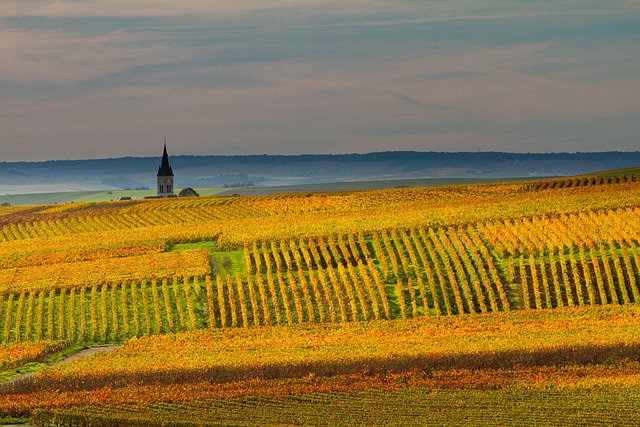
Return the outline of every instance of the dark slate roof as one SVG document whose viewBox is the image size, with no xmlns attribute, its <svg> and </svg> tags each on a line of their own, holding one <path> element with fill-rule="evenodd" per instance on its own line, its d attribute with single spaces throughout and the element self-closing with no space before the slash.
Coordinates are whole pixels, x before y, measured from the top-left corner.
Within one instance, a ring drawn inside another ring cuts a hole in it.
<svg viewBox="0 0 640 427">
<path fill-rule="evenodd" d="M 163 176 L 174 176 L 172 169 L 169 163 L 168 154 L 167 155 L 166 145 L 165 145 L 161 164 L 158 171 L 157 175 L 158 177 Z"/>
</svg>

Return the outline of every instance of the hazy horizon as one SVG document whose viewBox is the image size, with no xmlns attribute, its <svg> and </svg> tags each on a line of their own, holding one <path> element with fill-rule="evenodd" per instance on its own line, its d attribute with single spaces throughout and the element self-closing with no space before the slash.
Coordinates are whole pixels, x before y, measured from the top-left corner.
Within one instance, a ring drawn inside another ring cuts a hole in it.
<svg viewBox="0 0 640 427">
<path fill-rule="evenodd" d="M 37 161 L 159 156 L 165 134 L 170 155 L 262 155 L 340 154 L 394 151 L 549 153 L 566 152 L 638 151 L 640 143 L 640 1 L 559 0 L 534 2 L 438 0 L 429 2 L 357 0 L 189 1 L 177 3 L 171 0 L 92 1 L 4 0 L 0 9 L 0 161 Z"/>
<path fill-rule="evenodd" d="M 281 157 L 327 156 L 343 156 L 358 155 L 363 156 L 375 154 L 396 153 L 412 153 L 427 154 L 431 153 L 438 154 L 495 154 L 518 155 L 570 155 L 591 154 L 622 153 L 636 154 L 640 153 L 640 149 L 634 150 L 615 150 L 560 152 L 520 152 L 498 151 L 429 151 L 407 150 L 393 150 L 356 153 L 311 153 L 289 154 L 267 154 L 263 153 L 241 154 L 169 154 L 169 158 L 182 157 L 260 157 L 264 156 Z M 94 161 L 102 161 L 132 159 L 160 159 L 162 155 L 141 155 L 138 156 L 98 157 L 94 158 L 70 159 L 17 160 L 13 161 L 0 160 L 0 163 L 34 163 L 57 162 Z"/>
</svg>

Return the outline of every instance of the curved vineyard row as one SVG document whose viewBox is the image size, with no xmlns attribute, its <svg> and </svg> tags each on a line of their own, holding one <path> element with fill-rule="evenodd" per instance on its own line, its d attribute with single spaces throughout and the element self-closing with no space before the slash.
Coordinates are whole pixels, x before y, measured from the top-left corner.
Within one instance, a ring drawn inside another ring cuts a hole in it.
<svg viewBox="0 0 640 427">
<path fill-rule="evenodd" d="M 383 190 L 338 194 L 310 194 L 255 197 L 199 198 L 195 200 L 154 200 L 108 203 L 84 203 L 61 205 L 48 208 L 38 207 L 21 212 L 7 208 L 8 213 L 0 222 L 0 246 L 7 242 L 39 240 L 42 246 L 45 239 L 75 235 L 81 242 L 91 235 L 121 235 L 110 239 L 116 243 L 121 240 L 166 244 L 174 242 L 192 242 L 204 239 L 219 239 L 220 248 L 238 249 L 254 240 L 269 240 L 294 237 L 336 234 L 357 230 L 370 232 L 393 228 L 434 227 L 528 217 L 552 212 L 565 213 L 616 208 L 637 205 L 637 182 L 631 182 L 604 189 L 599 186 L 554 190 L 554 198 L 542 192 L 526 192 L 526 184 L 502 184 Z"/>
<path fill-rule="evenodd" d="M 604 175 L 584 176 L 572 178 L 551 179 L 541 180 L 537 181 L 529 186 L 530 189 L 538 191 L 540 190 L 555 189 L 570 188 L 601 185 L 607 185 L 634 182 L 640 181 L 640 174 L 636 173 L 627 173 L 629 174 L 611 175 Z"/>
<path fill-rule="evenodd" d="M 66 288 L 76 288 L 91 285 L 97 285 L 117 283 L 127 280 L 133 281 L 170 278 L 176 275 L 198 276 L 203 277 L 210 273 L 210 264 L 207 252 L 203 249 L 196 250 L 155 253 L 148 253 L 135 256 L 116 258 L 109 257 L 92 259 L 87 261 L 71 262 L 46 263 L 39 265 L 25 267 L 0 269 L 0 294 L 13 293 L 24 291 L 55 290 Z"/>
<path fill-rule="evenodd" d="M 259 217 L 267 214 L 257 209 L 236 203 L 224 205 L 205 202 L 210 199 L 202 199 L 206 201 L 199 205 L 192 203 L 173 203 L 168 206 L 159 202 L 142 203 L 116 210 L 107 208 L 92 211 L 90 206 L 85 207 L 89 213 L 84 213 L 80 206 L 75 207 L 79 211 L 73 211 L 75 215 L 69 214 L 61 218 L 56 218 L 55 212 L 49 214 L 54 218 L 27 222 L 13 222 L 0 227 L 0 242 L 5 242 L 102 232 L 111 232 L 143 228 L 181 225 L 183 226 Z M 47 211 L 39 212 L 44 215 Z"/>
</svg>

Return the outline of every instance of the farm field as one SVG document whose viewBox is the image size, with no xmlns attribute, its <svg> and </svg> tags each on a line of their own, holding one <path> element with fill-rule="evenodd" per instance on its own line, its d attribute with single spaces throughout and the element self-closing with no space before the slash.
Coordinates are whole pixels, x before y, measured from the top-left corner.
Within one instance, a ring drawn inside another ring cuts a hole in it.
<svg viewBox="0 0 640 427">
<path fill-rule="evenodd" d="M 640 303 L 640 177 L 632 172 L 587 177 L 520 182 L 342 192 L 139 200 L 11 207 L 0 207 L 0 365 L 7 372 L 66 348 L 123 342 L 121 349 L 41 370 L 32 376 L 0 385 L 0 412 L 3 416 L 31 418 L 42 425 L 153 425 L 169 420 L 176 425 L 329 425 L 424 425 L 461 424 L 523 425 L 522 417 L 532 417 L 531 425 L 633 425 L 639 404 Z"/>
<path fill-rule="evenodd" d="M 201 187 L 194 188 L 200 196 L 231 195 L 235 194 L 244 195 L 263 195 L 287 193 L 353 191 L 395 188 L 468 184 L 474 184 L 488 182 L 513 181 L 522 181 L 523 178 L 500 179 L 494 178 L 416 178 L 412 179 L 395 179 L 371 181 L 335 182 L 311 184 L 290 184 L 266 186 L 257 186 L 226 188 L 222 187 Z M 130 197 L 134 199 L 155 196 L 155 192 L 151 190 L 114 190 L 70 191 L 64 187 L 57 191 L 53 189 L 47 193 L 38 192 L 37 188 L 31 186 L 24 188 L 25 194 L 12 194 L 0 195 L 0 204 L 5 203 L 15 206 L 20 206 L 41 204 L 88 203 L 112 201 L 120 197 Z M 285 178 L 285 182 L 291 181 L 291 177 Z M 274 176 L 269 178 L 274 181 Z"/>
</svg>

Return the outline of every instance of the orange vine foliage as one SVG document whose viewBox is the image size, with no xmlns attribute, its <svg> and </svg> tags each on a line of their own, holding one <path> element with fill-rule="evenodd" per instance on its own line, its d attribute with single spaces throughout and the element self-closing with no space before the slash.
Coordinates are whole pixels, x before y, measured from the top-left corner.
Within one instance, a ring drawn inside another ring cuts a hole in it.
<svg viewBox="0 0 640 427">
<path fill-rule="evenodd" d="M 338 193 L 156 200 L 0 209 L 0 332 L 5 342 L 61 338 L 96 343 L 129 339 L 121 350 L 57 366 L 4 389 L 0 397 L 0 414 L 26 415 L 37 409 L 92 405 L 117 412 L 145 402 L 173 404 L 244 396 L 334 392 L 376 388 L 429 387 L 561 387 L 609 385 L 638 387 L 637 355 L 640 348 L 637 324 L 640 296 L 640 182 L 624 179 L 606 186 L 568 180 L 548 191 L 527 183 L 399 189 Z M 213 241 L 213 252 L 234 251 L 232 269 L 211 278 L 209 254 L 204 250 L 168 251 L 175 243 Z M 41 340 L 42 346 L 18 343 L 0 350 L 0 357 L 8 366 L 52 350 Z M 611 360 L 632 359 L 621 365 L 539 367 L 540 361 L 561 366 Z"/>
<path fill-rule="evenodd" d="M 211 329 L 128 340 L 122 349 L 61 365 L 35 376 L 36 389 L 50 387 L 62 390 L 84 389 L 88 385 L 96 386 L 156 383 L 179 383 L 205 381 L 226 382 L 259 376 L 266 378 L 301 376 L 313 373 L 318 375 L 349 374 L 367 369 L 373 372 L 402 372 L 413 367 L 427 370 L 440 369 L 506 368 L 516 365 L 536 365 L 543 354 L 547 363 L 561 363 L 604 360 L 626 354 L 634 354 L 640 346 L 640 338 L 637 334 L 637 320 L 640 310 L 636 305 L 594 309 L 575 309 L 553 312 L 524 311 L 481 315 L 382 322 L 278 328 L 257 327 L 248 329 Z M 591 330 L 601 331 L 596 337 Z"/>
<path fill-rule="evenodd" d="M 375 375 L 360 374 L 325 377 L 308 376 L 301 378 L 272 380 L 254 379 L 221 384 L 202 382 L 188 384 L 154 385 L 130 385 L 116 389 L 108 387 L 90 391 L 65 392 L 55 391 L 43 391 L 30 394 L 12 395 L 8 398 L 0 397 L 0 407 L 4 413 L 20 417 L 34 410 L 44 409 L 44 414 L 55 408 L 72 408 L 77 414 L 108 414 L 126 417 L 141 411 L 148 411 L 150 416 L 161 407 L 168 410 L 179 409 L 181 405 L 195 405 L 190 414 L 202 417 L 208 407 L 217 403 L 229 406 L 231 399 L 258 397 L 281 399 L 287 396 L 318 399 L 324 396 L 329 399 L 340 399 L 349 396 L 366 402 L 366 394 L 376 390 L 384 390 L 398 393 L 404 390 L 418 388 L 442 393 L 446 390 L 535 390 L 570 392 L 574 390 L 583 392 L 604 387 L 632 389 L 640 386 L 639 366 L 637 362 L 629 362 L 616 365 L 602 365 L 550 367 L 541 366 L 501 370 L 486 369 L 476 370 L 434 371 L 428 374 L 416 371 L 399 374 Z M 162 412 L 158 412 L 156 420 L 161 421 Z M 252 398 L 254 406 L 258 402 Z M 193 412 L 200 408 L 203 412 Z"/>
<path fill-rule="evenodd" d="M 37 343 L 22 343 L 0 344 L 0 370 L 3 370 L 15 367 L 25 363 L 41 360 L 41 359 L 50 354 L 63 349 L 69 345 L 67 341 L 58 340 L 56 341 L 41 341 Z"/>
<path fill-rule="evenodd" d="M 72 288 L 95 284 L 99 285 L 129 281 L 138 281 L 148 279 L 160 279 L 182 274 L 190 276 L 203 277 L 210 271 L 210 266 L 207 252 L 203 249 L 185 251 L 178 251 L 166 253 L 154 253 L 133 257 L 96 259 L 86 261 L 67 263 L 54 263 L 35 266 L 0 270 L 0 293 L 17 292 L 28 290 L 43 290 Z"/>
</svg>

